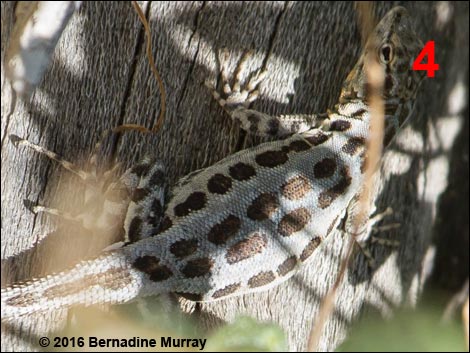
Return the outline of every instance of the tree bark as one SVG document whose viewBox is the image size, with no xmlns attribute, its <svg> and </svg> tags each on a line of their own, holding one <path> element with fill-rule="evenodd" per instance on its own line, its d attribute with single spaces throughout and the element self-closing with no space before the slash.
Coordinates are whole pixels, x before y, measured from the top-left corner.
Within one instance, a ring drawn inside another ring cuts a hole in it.
<svg viewBox="0 0 470 353">
<path fill-rule="evenodd" d="M 150 22 L 155 63 L 165 83 L 167 112 L 163 128 L 155 135 L 127 133 L 106 145 L 128 167 L 149 153 L 157 156 L 165 163 L 171 183 L 194 170 L 206 167 L 242 148 L 261 142 L 239 131 L 215 102 L 203 84 L 204 80 L 216 77 L 219 69 L 217 54 L 221 48 L 229 49 L 232 69 L 245 49 L 255 49 L 255 55 L 248 66 L 248 72 L 266 64 L 268 75 L 254 108 L 271 114 L 324 112 L 337 101 L 342 83 L 362 50 L 356 13 L 351 2 L 266 2 L 260 3 L 142 2 L 141 6 Z M 61 37 L 49 69 L 29 102 L 18 101 L 15 111 L 10 115 L 11 90 L 4 76 L 3 59 L 14 21 L 14 2 L 2 2 L 2 120 L 1 210 L 2 222 L 2 286 L 60 270 L 82 259 L 99 253 L 100 246 L 91 246 L 86 234 L 56 232 L 56 219 L 28 212 L 23 203 L 24 199 L 48 205 L 58 198 L 67 205 L 70 195 L 82 191 L 80 183 L 71 190 L 60 167 L 25 148 L 15 148 L 8 138 L 10 134 L 18 135 L 58 153 L 74 163 L 89 155 L 105 130 L 123 123 L 138 123 L 151 128 L 155 122 L 161 105 L 159 91 L 145 55 L 145 36 L 136 14 L 129 3 L 86 2 L 74 16 Z M 468 180 L 453 177 L 454 162 L 468 155 L 468 3 L 402 2 L 415 20 L 417 30 L 423 41 L 434 40 L 436 44 L 436 62 L 441 66 L 434 79 L 426 78 L 418 98 L 416 112 L 383 157 L 380 188 L 376 204 L 379 212 L 390 206 L 395 210 L 388 222 L 400 222 L 400 229 L 383 234 L 401 242 L 398 250 L 375 246 L 373 252 L 377 265 L 372 271 L 360 255 L 356 255 L 338 291 L 335 308 L 325 327 L 318 349 L 333 350 L 345 337 L 347 328 L 363 313 L 373 310 L 386 314 L 403 304 L 415 305 L 428 275 L 434 247 L 432 237 L 436 230 L 435 223 L 440 216 L 439 199 L 448 193 L 449 177 L 456 191 L 467 185 L 467 192 L 455 198 L 456 205 L 468 202 Z M 317 251 L 314 259 L 289 281 L 269 291 L 202 305 L 181 301 L 184 310 L 193 313 L 202 327 L 213 328 L 242 314 L 278 323 L 287 333 L 290 350 L 305 350 L 309 332 L 321 301 L 335 280 L 347 240 L 337 230 Z M 32 316 L 2 331 L 2 346 L 8 350 L 37 350 L 37 338 L 65 325 L 64 311 Z M 381 1 L 376 10 L 377 18 L 381 18 L 395 4 Z M 465 232 L 457 222 L 452 229 Z"/>
</svg>

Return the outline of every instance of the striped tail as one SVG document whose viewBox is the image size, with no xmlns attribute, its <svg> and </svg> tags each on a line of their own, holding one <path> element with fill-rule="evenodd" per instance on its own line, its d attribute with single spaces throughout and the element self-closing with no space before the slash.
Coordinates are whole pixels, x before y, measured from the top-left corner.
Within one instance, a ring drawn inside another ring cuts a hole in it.
<svg viewBox="0 0 470 353">
<path fill-rule="evenodd" d="M 142 274 L 129 266 L 129 262 L 122 248 L 105 254 L 93 260 L 81 262 L 70 270 L 33 280 L 1 290 L 1 315 L 2 321 L 9 321 L 28 314 L 68 307 L 78 304 L 89 305 L 104 303 L 121 303 L 131 301 L 137 297 L 143 285 Z"/>
</svg>

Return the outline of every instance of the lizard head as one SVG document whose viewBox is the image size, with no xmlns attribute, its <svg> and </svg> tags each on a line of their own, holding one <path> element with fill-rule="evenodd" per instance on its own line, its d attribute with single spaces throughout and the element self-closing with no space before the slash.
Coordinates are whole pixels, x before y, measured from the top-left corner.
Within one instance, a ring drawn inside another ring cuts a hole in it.
<svg viewBox="0 0 470 353">
<path fill-rule="evenodd" d="M 385 107 L 385 119 L 384 146 L 387 146 L 398 130 L 412 113 L 417 92 L 424 75 L 424 71 L 412 71 L 412 65 L 415 59 L 423 48 L 423 44 L 413 29 L 411 18 L 404 7 L 396 7 L 385 15 L 369 36 L 362 54 L 356 65 L 349 75 L 344 83 L 340 98 L 340 104 L 358 100 L 368 101 L 368 91 L 369 87 L 365 65 L 371 59 L 378 63 L 383 70 L 384 78 L 381 94 Z"/>
</svg>

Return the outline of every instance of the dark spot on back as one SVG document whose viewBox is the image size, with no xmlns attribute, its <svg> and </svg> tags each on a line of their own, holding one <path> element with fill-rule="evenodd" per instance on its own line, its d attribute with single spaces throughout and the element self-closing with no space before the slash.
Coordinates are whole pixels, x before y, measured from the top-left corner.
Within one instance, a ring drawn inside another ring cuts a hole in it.
<svg viewBox="0 0 470 353">
<path fill-rule="evenodd" d="M 214 225 L 209 232 L 208 236 L 208 240 L 213 243 L 217 245 L 222 245 L 226 243 L 226 241 L 237 234 L 241 226 L 241 222 L 239 218 L 233 215 L 230 215 L 219 223 Z"/>
<path fill-rule="evenodd" d="M 331 123 L 330 127 L 330 131 L 344 131 L 348 130 L 351 126 L 351 123 L 348 121 L 338 119 L 340 120 L 335 120 Z"/>
<path fill-rule="evenodd" d="M 328 140 L 330 136 L 326 134 L 321 132 L 318 132 L 311 136 L 305 137 L 306 140 L 314 146 L 320 145 Z"/>
<path fill-rule="evenodd" d="M 279 203 L 275 194 L 269 193 L 261 193 L 258 197 L 254 199 L 250 205 L 247 210 L 247 215 L 250 219 L 259 221 L 263 220 L 268 219 L 270 215 L 274 213 L 279 207 Z"/>
<path fill-rule="evenodd" d="M 196 251 L 198 247 L 198 243 L 197 239 L 193 238 L 191 239 L 185 239 L 179 240 L 174 243 L 170 246 L 170 252 L 176 257 L 181 259 L 188 256 L 192 254 Z"/>
<path fill-rule="evenodd" d="M 148 256 L 143 256 L 136 259 L 133 264 L 133 267 L 149 275 L 151 280 L 157 282 L 165 280 L 169 278 L 173 275 L 172 271 L 165 265 L 160 265 L 160 260 L 154 256 L 150 256 L 146 255 Z"/>
<path fill-rule="evenodd" d="M 312 147 L 310 144 L 303 140 L 295 140 L 289 144 L 289 149 L 290 151 L 299 152 L 308 150 Z"/>
<path fill-rule="evenodd" d="M 277 272 L 279 276 L 284 276 L 288 273 L 292 271 L 295 267 L 297 263 L 297 259 L 296 256 L 292 256 L 288 258 L 282 263 L 278 266 Z"/>
<path fill-rule="evenodd" d="M 255 169 L 251 166 L 247 164 L 240 162 L 229 168 L 229 173 L 231 177 L 237 180 L 242 181 L 250 179 L 250 178 L 256 174 Z"/>
<path fill-rule="evenodd" d="M 271 271 L 267 271 L 269 272 L 261 272 L 254 276 L 249 279 L 248 284 L 250 288 L 254 288 L 266 285 L 270 283 L 275 280 L 275 276 L 273 272 Z"/>
<path fill-rule="evenodd" d="M 231 246 L 227 251 L 225 256 L 228 263 L 233 264 L 249 258 L 254 256 L 257 254 L 262 252 L 267 245 L 267 239 L 266 235 L 261 233 L 255 232 L 255 233 Z"/>
<path fill-rule="evenodd" d="M 362 118 L 363 114 L 368 112 L 367 111 L 367 110 L 363 108 L 360 109 L 356 111 L 352 114 L 352 117 L 357 118 Z"/>
<path fill-rule="evenodd" d="M 256 156 L 255 159 L 258 164 L 263 167 L 267 167 L 272 168 L 283 164 L 288 161 L 288 156 L 286 152 L 281 150 L 282 151 L 269 151 L 263 152 Z"/>
<path fill-rule="evenodd" d="M 321 242 L 321 238 L 319 237 L 315 237 L 309 242 L 302 252 L 302 253 L 300 256 L 300 260 L 303 262 L 309 258 L 317 247 L 319 246 Z"/>
<path fill-rule="evenodd" d="M 351 137 L 347 142 L 347 143 L 342 146 L 342 151 L 352 156 L 357 152 L 359 148 L 365 145 L 365 139 L 361 137 Z"/>
<path fill-rule="evenodd" d="M 298 175 L 287 180 L 287 182 L 282 186 L 281 190 L 281 194 L 285 197 L 290 200 L 298 200 L 302 198 L 308 194 L 312 189 L 311 183 L 306 177 L 302 175 Z"/>
<path fill-rule="evenodd" d="M 228 285 L 227 286 L 214 292 L 215 293 L 211 296 L 215 299 L 223 297 L 233 293 L 239 289 L 241 285 L 241 283 L 236 283 Z"/>
<path fill-rule="evenodd" d="M 311 213 L 307 209 L 302 207 L 303 208 L 298 208 L 294 210 L 283 216 L 278 226 L 278 231 L 282 236 L 287 237 L 292 235 L 292 234 L 301 230 L 308 224 L 311 218 Z"/>
<path fill-rule="evenodd" d="M 183 268 L 181 272 L 188 278 L 192 278 L 201 276 L 205 275 L 209 273 L 213 265 L 213 261 L 211 259 L 207 258 L 200 258 L 188 261 L 184 268 Z"/>
<path fill-rule="evenodd" d="M 325 158 L 315 164 L 314 167 L 314 176 L 317 178 L 326 178 L 331 177 L 334 173 L 336 169 L 337 164 L 335 160 L 331 158 Z"/>
<path fill-rule="evenodd" d="M 208 189 L 210 193 L 224 194 L 230 190 L 232 186 L 232 182 L 231 178 L 219 173 L 214 175 L 209 179 L 207 186 Z"/>
<path fill-rule="evenodd" d="M 327 207 L 339 196 L 344 193 L 351 183 L 351 177 L 349 173 L 349 170 L 346 166 L 342 171 L 342 176 L 340 180 L 336 185 L 329 189 L 323 192 L 319 196 L 319 207 L 323 209 Z"/>
<path fill-rule="evenodd" d="M 192 212 L 192 211 L 196 211 L 201 209 L 205 206 L 206 202 L 206 197 L 205 193 L 201 192 L 193 192 L 184 202 L 179 204 L 174 207 L 174 212 L 176 216 L 181 217 L 185 216 Z"/>
<path fill-rule="evenodd" d="M 150 273 L 156 268 L 158 268 L 160 262 L 159 258 L 158 260 L 155 256 L 143 256 L 136 258 L 136 259 L 133 264 L 133 267 L 141 271 L 146 273 Z"/>
</svg>

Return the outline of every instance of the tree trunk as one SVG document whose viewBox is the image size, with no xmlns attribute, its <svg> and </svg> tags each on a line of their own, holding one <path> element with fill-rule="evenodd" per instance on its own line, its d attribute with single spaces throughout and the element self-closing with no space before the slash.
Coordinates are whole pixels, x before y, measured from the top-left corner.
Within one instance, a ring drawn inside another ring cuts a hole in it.
<svg viewBox="0 0 470 353">
<path fill-rule="evenodd" d="M 134 132 L 127 133 L 106 145 L 128 167 L 147 154 L 154 154 L 165 163 L 171 183 L 194 170 L 206 167 L 238 150 L 261 142 L 240 132 L 215 102 L 203 84 L 204 80 L 215 78 L 218 72 L 217 52 L 223 47 L 229 50 L 232 69 L 245 49 L 255 49 L 248 71 L 266 64 L 268 75 L 254 108 L 271 114 L 324 112 L 337 101 L 342 83 L 361 52 L 360 32 L 352 2 L 264 2 L 260 3 L 142 2 L 141 6 L 150 22 L 155 63 L 164 81 L 167 95 L 166 119 L 162 128 L 156 135 L 144 135 Z M 89 155 L 105 130 L 123 123 L 138 123 L 151 128 L 155 122 L 161 105 L 158 86 L 151 73 L 145 53 L 145 36 L 137 16 L 130 3 L 85 2 L 64 31 L 45 76 L 28 103 L 19 101 L 10 115 L 11 89 L 4 76 L 3 60 L 14 18 L 14 2 L 2 2 L 2 159 L 1 172 L 2 194 L 2 286 L 56 271 L 99 252 L 86 235 L 53 231 L 58 223 L 51 217 L 31 213 L 24 207 L 23 200 L 49 205 L 55 200 L 67 204 L 70 194 L 81 192 L 80 183 L 70 191 L 65 175 L 57 164 L 24 148 L 15 148 L 8 138 L 10 134 L 18 135 L 58 153 L 74 163 Z M 372 310 L 387 313 L 404 304 L 416 304 L 428 275 L 434 248 L 432 242 L 436 221 L 440 216 L 439 199 L 448 193 L 467 187 L 467 192 L 455 195 L 455 205 L 468 203 L 468 178 L 453 175 L 453 167 L 468 156 L 468 3 L 404 2 L 424 43 L 430 39 L 436 42 L 436 61 L 440 66 L 435 78 L 426 78 L 419 94 L 416 113 L 384 155 L 376 210 L 381 211 L 391 206 L 395 212 L 388 222 L 400 222 L 400 229 L 382 235 L 401 241 L 398 250 L 375 246 L 373 252 L 377 265 L 372 271 L 360 255 L 356 255 L 338 291 L 335 307 L 322 335 L 319 350 L 333 350 L 344 339 L 347 329 L 360 314 Z M 337 230 L 317 251 L 314 259 L 289 281 L 269 291 L 202 305 L 181 301 L 183 309 L 194 314 L 202 327 L 211 328 L 242 314 L 277 323 L 286 331 L 290 350 L 305 350 L 309 332 L 321 301 L 336 279 L 341 255 L 348 241 Z M 30 316 L 2 331 L 2 348 L 18 350 L 36 350 L 38 338 L 64 326 L 66 316 L 63 311 Z M 377 18 L 381 18 L 394 4 L 382 1 L 376 8 Z M 458 220 L 457 214 L 448 220 L 455 231 L 468 232 Z"/>
</svg>

